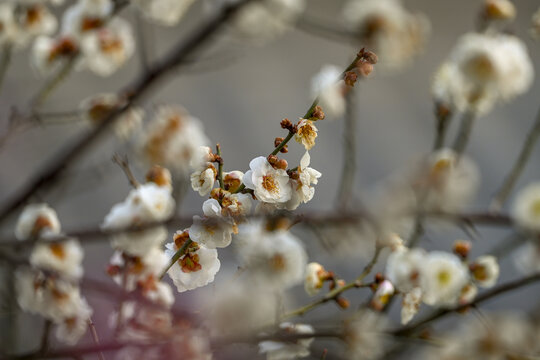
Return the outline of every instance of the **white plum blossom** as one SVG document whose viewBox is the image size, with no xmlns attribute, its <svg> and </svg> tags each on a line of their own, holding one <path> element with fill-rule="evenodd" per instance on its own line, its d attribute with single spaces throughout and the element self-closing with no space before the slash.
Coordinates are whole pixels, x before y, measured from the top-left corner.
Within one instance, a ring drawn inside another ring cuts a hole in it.
<svg viewBox="0 0 540 360">
<path fill-rule="evenodd" d="M 481 87 L 493 87 L 499 94 L 501 99 L 509 99 L 521 94 L 528 90 L 534 77 L 533 67 L 525 45 L 520 39 L 512 35 L 500 34 L 482 34 L 470 33 L 461 37 L 450 55 L 450 57 L 464 77 L 474 85 Z"/>
<path fill-rule="evenodd" d="M 357 33 L 362 42 L 371 48 L 377 53 L 380 60 L 378 65 L 391 69 L 399 69 L 410 63 L 422 50 L 430 28 L 429 23 L 425 16 L 411 13 L 404 8 L 402 2 L 398 0 L 350 0 L 344 4 L 343 18 L 348 27 Z"/>
<path fill-rule="evenodd" d="M 224 195 L 222 199 L 222 214 L 225 215 L 234 217 L 235 222 L 242 220 L 242 217 L 249 215 L 251 211 L 252 204 L 252 200 L 251 195 L 239 193 L 233 194 L 224 191 Z"/>
<path fill-rule="evenodd" d="M 261 284 L 256 284 L 239 281 L 229 281 L 226 286 L 217 287 L 214 296 L 204 297 L 209 303 L 211 310 L 205 313 L 210 324 L 209 328 L 212 330 L 212 334 L 237 334 L 252 335 L 254 330 L 259 330 L 265 326 L 273 325 L 275 321 L 278 310 L 278 305 L 275 293 Z"/>
<path fill-rule="evenodd" d="M 32 46 L 30 60 L 32 66 L 39 75 L 43 76 L 49 74 L 59 66 L 67 61 L 72 61 L 79 50 L 77 42 L 72 38 L 68 36 L 64 36 L 53 38 L 43 35 L 37 37 Z"/>
<path fill-rule="evenodd" d="M 114 252 L 110 260 L 110 264 L 108 269 L 108 273 L 116 283 L 129 291 L 135 290 L 138 286 L 148 282 L 153 286 L 155 281 L 163 272 L 168 264 L 169 258 L 161 248 L 154 246 L 146 249 L 145 253 L 139 256 L 135 256 L 125 252 L 118 251 Z"/>
<path fill-rule="evenodd" d="M 18 240 L 27 240 L 34 237 L 41 237 L 51 235 L 56 235 L 60 234 L 61 226 L 57 216 L 56 211 L 44 203 L 39 204 L 31 204 L 26 206 L 18 218 L 15 230 L 15 235 Z"/>
<path fill-rule="evenodd" d="M 61 342 L 72 346 L 78 343 L 78 342 L 87 331 L 89 320 L 93 312 L 92 310 L 85 301 L 81 302 L 76 315 L 72 317 L 64 319 L 56 323 L 57 326 L 55 334 L 57 339 Z"/>
<path fill-rule="evenodd" d="M 470 159 L 463 155 L 459 156 L 452 149 L 444 148 L 429 155 L 420 168 L 413 181 L 413 187 L 417 194 L 419 204 L 425 210 L 446 211 L 444 212 L 454 213 L 464 209 L 469 204 L 476 194 L 480 184 L 480 173 L 475 163 Z"/>
<path fill-rule="evenodd" d="M 217 250 L 213 249 L 209 249 L 203 245 L 193 241 L 187 248 L 185 252 L 176 263 L 171 266 L 167 273 L 177 288 L 178 292 L 182 292 L 204 286 L 214 281 L 214 278 L 220 267 Z M 185 230 L 176 232 L 174 238 L 174 242 L 166 244 L 166 254 L 171 259 L 182 246 L 189 237 L 189 232 Z"/>
<path fill-rule="evenodd" d="M 248 189 L 253 189 L 257 199 L 263 202 L 270 203 L 284 203 L 291 199 L 292 191 L 289 182 L 289 177 L 286 171 L 281 169 L 274 169 L 265 157 L 261 156 L 254 159 L 250 162 L 250 169 L 243 175 L 243 182 Z"/>
<path fill-rule="evenodd" d="M 540 243 L 536 242 L 528 241 L 516 250 L 513 256 L 513 261 L 516 268 L 523 274 L 528 275 L 540 272 Z"/>
<path fill-rule="evenodd" d="M 540 346 L 538 340 L 538 331 L 531 318 L 519 311 L 493 313 L 483 312 L 482 321 L 476 317 L 469 317 L 461 322 L 458 327 L 450 332 L 440 334 L 445 341 L 440 346 L 428 348 L 421 357 L 413 356 L 424 360 L 439 359 L 443 360 L 466 359 L 478 360 L 485 359 L 502 359 L 515 357 L 524 359 L 533 358 L 540 352 Z"/>
<path fill-rule="evenodd" d="M 203 204 L 203 211 L 204 217 L 196 216 L 193 217 L 193 225 L 189 228 L 189 233 L 192 240 L 205 246 L 211 249 L 228 247 L 232 240 L 232 234 L 235 230 L 235 224 L 233 220 L 222 215 L 222 208 L 218 201 L 214 199 L 208 199 Z"/>
<path fill-rule="evenodd" d="M 175 206 L 175 202 L 171 194 L 171 189 L 167 187 L 159 186 L 156 183 L 150 182 L 131 190 L 127 198 L 121 203 L 115 205 L 106 216 L 102 225 L 103 230 L 112 230 L 140 226 L 151 223 L 160 221 L 164 221 L 171 216 Z M 112 236 L 114 247 L 122 250 L 136 256 L 144 255 L 148 248 L 161 245 L 167 236 L 167 231 L 162 227 L 158 226 L 149 228 L 133 233 L 120 233 Z"/>
<path fill-rule="evenodd" d="M 107 19 L 112 13 L 114 3 L 110 0 L 80 0 L 66 10 L 63 15 L 62 20 L 62 26 L 61 33 L 78 39 L 79 40 L 86 35 L 97 29 L 101 28 L 105 23 Z"/>
<path fill-rule="evenodd" d="M 468 33 L 461 37 L 452 51 L 447 62 L 440 68 L 435 77 L 432 89 L 435 99 L 453 107 L 463 112 L 474 112 L 481 115 L 489 112 L 498 100 L 508 101 L 517 96 L 526 92 L 530 87 L 534 78 L 534 70 L 525 45 L 520 39 L 514 36 L 505 34 L 479 33 Z"/>
<path fill-rule="evenodd" d="M 178 24 L 191 5 L 196 0 L 134 0 L 133 3 L 140 11 L 145 18 L 160 25 L 167 26 L 173 26 Z"/>
<path fill-rule="evenodd" d="M 125 20 L 118 18 L 114 18 L 105 25 L 85 35 L 81 41 L 81 49 L 83 56 L 83 61 L 79 64 L 81 68 L 87 68 L 96 74 L 105 77 L 109 76 L 115 72 L 128 61 L 135 51 L 135 42 L 130 24 Z"/>
<path fill-rule="evenodd" d="M 500 270 L 498 262 L 496 257 L 489 255 L 485 255 L 477 258 L 470 264 L 471 276 L 475 283 L 482 287 L 487 288 L 491 287 L 495 285 L 498 279 Z"/>
<path fill-rule="evenodd" d="M 305 147 L 306 151 L 311 150 L 315 143 L 315 138 L 317 137 L 317 133 L 318 129 L 314 125 L 312 120 L 301 119 L 297 127 L 297 131 L 295 135 L 295 140 L 300 143 Z"/>
<path fill-rule="evenodd" d="M 109 93 L 103 93 L 101 94 L 97 94 L 82 101 L 79 106 L 83 114 L 85 120 L 92 124 L 99 124 L 110 114 L 124 105 L 124 101 L 117 94 Z M 114 121 L 114 132 L 117 137 L 122 140 L 128 140 L 135 132 L 141 128 L 144 115 L 144 110 L 139 107 L 130 107 L 121 115 Z"/>
<path fill-rule="evenodd" d="M 304 278 L 304 273 L 307 262 L 307 256 L 303 247 L 299 240 L 288 231 L 280 229 L 272 231 L 267 231 L 261 222 L 242 226 L 237 237 L 237 253 L 246 270 L 246 273 L 249 278 L 263 286 L 276 289 L 286 289 L 302 282 Z"/>
<path fill-rule="evenodd" d="M 305 272 L 306 273 L 304 281 L 304 289 L 308 295 L 313 296 L 320 292 L 323 286 L 324 277 L 327 273 L 324 268 L 320 263 L 312 262 L 307 265 Z"/>
<path fill-rule="evenodd" d="M 519 191 L 513 203 L 511 211 L 512 217 L 520 227 L 524 230 L 532 232 L 540 232 L 540 182 L 536 182 L 528 185 Z"/>
<path fill-rule="evenodd" d="M 0 45 L 6 45 L 10 46 L 13 44 L 15 44 L 18 39 L 19 31 L 14 15 L 15 4 L 8 2 L 4 2 L 0 4 Z"/>
<path fill-rule="evenodd" d="M 422 290 L 419 286 L 411 290 L 403 295 L 401 314 L 401 324 L 405 325 L 410 322 L 415 315 L 416 315 L 419 310 L 420 305 L 422 301 Z"/>
<path fill-rule="evenodd" d="M 208 163 L 208 167 L 199 171 L 192 172 L 190 179 L 191 179 L 191 185 L 193 190 L 198 192 L 200 196 L 207 196 L 211 191 L 214 185 L 216 179 L 217 171 L 215 167 L 210 163 Z"/>
<path fill-rule="evenodd" d="M 178 106 L 163 105 L 158 108 L 154 117 L 140 134 L 138 145 L 139 151 L 145 161 L 151 164 L 156 164 L 164 166 L 170 169 L 173 173 L 181 175 L 188 174 L 190 167 L 193 162 L 192 168 L 198 169 L 201 152 L 200 147 L 209 143 L 208 139 L 204 133 L 202 124 L 200 120 L 188 114 L 186 110 Z"/>
<path fill-rule="evenodd" d="M 235 192 L 242 184 L 242 179 L 244 175 L 244 173 L 240 171 L 236 170 L 229 172 L 224 172 L 223 174 L 223 178 L 225 189 L 226 190 L 231 192 Z"/>
<path fill-rule="evenodd" d="M 81 265 L 83 256 L 83 251 L 79 243 L 76 239 L 70 239 L 65 241 L 49 243 L 50 242 L 41 242 L 36 245 L 30 257 L 30 263 L 38 269 L 49 270 L 67 278 L 72 278 L 76 279 L 82 277 L 83 269 Z"/>
<path fill-rule="evenodd" d="M 315 338 L 305 338 L 303 339 L 299 339 L 293 342 L 264 341 L 259 343 L 259 353 L 266 354 L 267 360 L 292 360 L 309 356 L 310 354 L 309 347 Z M 312 326 L 304 324 L 295 324 L 287 322 L 280 324 L 279 328 L 288 334 L 311 334 L 315 332 Z"/>
<path fill-rule="evenodd" d="M 380 311 L 384 309 L 384 308 L 388 303 L 390 299 L 395 293 L 395 289 L 392 283 L 387 280 L 383 280 L 378 286 L 376 291 L 373 296 L 371 303 L 372 307 L 376 310 Z"/>
<path fill-rule="evenodd" d="M 250 39 L 259 44 L 267 40 L 270 40 L 282 35 L 289 30 L 296 20 L 303 12 L 306 6 L 306 0 L 262 0 L 262 1 L 250 3 L 240 9 L 234 18 L 231 25 L 235 33 L 244 38 Z M 220 2 L 228 2 L 223 0 Z"/>
<path fill-rule="evenodd" d="M 423 293 L 423 302 L 429 305 L 436 306 L 452 306 L 457 303 L 462 289 L 468 283 L 470 278 L 468 269 L 456 255 L 450 253 L 438 251 L 433 251 L 423 258 L 420 264 L 420 276 L 419 274 L 420 283 Z"/>
<path fill-rule="evenodd" d="M 459 297 L 458 302 L 459 305 L 463 305 L 471 303 L 476 297 L 478 293 L 478 287 L 473 283 L 467 283 L 462 289 Z"/>
<path fill-rule="evenodd" d="M 386 336 L 385 332 L 388 326 L 388 321 L 384 316 L 371 310 L 362 310 L 357 313 L 353 319 L 348 321 L 345 325 L 345 340 L 348 346 L 346 358 L 358 360 L 374 360 L 378 359 L 384 354 L 385 350 Z"/>
<path fill-rule="evenodd" d="M 294 210 L 302 203 L 306 203 L 312 200 L 315 192 L 315 189 L 312 184 L 316 185 L 322 174 L 318 171 L 310 167 L 309 168 L 310 160 L 309 152 L 306 151 L 300 162 L 300 166 L 298 168 L 298 179 L 290 180 L 290 183 L 292 187 L 292 192 L 291 199 L 284 206 L 289 210 Z"/>
<path fill-rule="evenodd" d="M 345 101 L 344 94 L 345 86 L 343 80 L 340 81 L 341 69 L 333 65 L 326 65 L 311 79 L 311 97 L 319 99 L 319 103 L 325 112 L 325 114 L 330 116 L 333 119 L 337 118 L 343 115 L 345 111 Z"/>
<path fill-rule="evenodd" d="M 419 286 L 418 282 L 422 264 L 427 255 L 425 251 L 419 248 L 409 249 L 402 246 L 395 249 L 388 257 L 385 270 L 385 276 L 399 291 L 407 293 Z"/>
</svg>

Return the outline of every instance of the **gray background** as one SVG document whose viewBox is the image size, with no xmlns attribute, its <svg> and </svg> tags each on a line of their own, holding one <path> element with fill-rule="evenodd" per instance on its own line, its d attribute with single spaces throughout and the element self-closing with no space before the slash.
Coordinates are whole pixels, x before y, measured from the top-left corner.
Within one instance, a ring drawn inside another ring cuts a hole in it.
<svg viewBox="0 0 540 360">
<path fill-rule="evenodd" d="M 250 159 L 270 151 L 275 136 L 281 136 L 279 121 L 285 117 L 294 119 L 302 115 L 311 103 L 309 87 L 311 77 L 325 64 L 346 65 L 359 48 L 344 43 L 327 40 L 295 29 L 275 41 L 259 46 L 236 43 L 226 47 L 217 45 L 208 51 L 202 64 L 173 75 L 146 100 L 145 105 L 150 110 L 154 104 L 171 103 L 181 104 L 204 123 L 206 132 L 212 141 L 221 143 L 226 169 L 246 170 Z M 431 19 L 431 35 L 424 52 L 412 65 L 398 74 L 386 75 L 376 69 L 369 80 L 359 84 L 357 95 L 359 121 L 357 135 L 358 143 L 356 193 L 361 196 L 372 186 L 431 147 L 434 134 L 434 120 L 429 90 L 432 75 L 460 35 L 473 29 L 480 1 L 458 0 L 453 1 L 405 0 L 408 9 L 424 13 Z M 111 137 L 97 144 L 67 176 L 68 186 L 39 196 L 56 209 L 65 230 L 98 224 L 113 204 L 122 200 L 130 189 L 120 170 L 107 160 L 122 147 Z M 473 207 L 478 210 L 484 209 L 518 154 L 523 141 L 534 120 L 539 105 L 540 81 L 535 81 L 529 92 L 508 104 L 503 104 L 478 121 L 467 153 L 477 161 L 482 174 L 482 186 Z M 76 124 L 36 128 L 13 137 L 0 152 L 0 202 L 9 197 L 81 132 L 88 130 L 87 124 Z M 342 121 L 325 121 L 320 123 L 317 144 L 311 151 L 312 166 L 323 173 L 313 201 L 298 210 L 332 210 L 341 168 Z M 126 67 L 105 80 L 87 72 L 75 73 L 54 93 L 44 107 L 50 111 L 74 110 L 82 99 L 97 92 L 116 91 L 129 82 L 142 69 L 135 55 Z M 0 131 L 4 131 L 12 105 L 24 110 L 31 94 L 39 89 L 43 81 L 34 75 L 30 69 L 27 51 L 15 55 L 0 95 Z M 177 28 L 164 28 L 146 24 L 143 29 L 153 59 L 157 58 L 200 23 L 202 7 L 197 3 Z M 299 229 L 311 259 L 319 261 L 348 280 L 361 271 L 364 260 L 335 258 L 323 251 L 310 232 Z M 536 72 L 540 73 L 540 44 L 528 37 L 531 16 L 540 4 L 537 0 L 516 1 L 518 13 L 513 29 L 527 44 Z M 106 242 L 86 246 L 85 269 L 89 277 L 106 279 L 103 270 L 112 251 Z M 338 15 L 343 1 L 309 0 L 307 16 L 327 24 L 339 24 Z M 517 294 L 510 294 L 488 303 L 485 308 L 504 308 L 529 307 L 537 303 L 538 287 L 531 286 Z M 38 344 L 41 320 L 24 314 L 18 317 L 19 330 L 26 335 L 19 338 L 19 350 L 28 350 Z M 427 247 L 449 250 L 454 239 L 465 236 L 460 229 L 430 234 Z M 105 332 L 110 303 L 103 298 L 87 295 L 95 311 L 94 319 L 100 332 Z M 481 228 L 481 240 L 475 243 L 473 255 L 478 254 L 504 238 L 505 230 Z M 536 148 L 517 188 L 540 178 L 540 148 Z M 220 253 L 223 269 L 216 278 L 217 282 L 225 278 L 237 265 L 229 249 Z M 199 212 L 203 199 L 191 191 L 180 209 L 187 214 Z M 315 320 L 323 320 L 339 313 L 331 303 L 311 316 Z M 501 282 L 518 276 L 510 261 L 503 260 Z M 288 159 L 297 162 L 304 151 L 293 142 Z M 177 295 L 176 306 L 185 307 L 194 301 L 193 295 Z M 294 292 L 297 306 L 309 300 L 299 286 Z M 2 229 L 5 238 L 11 238 L 13 220 Z M 212 292 L 211 287 L 193 292 L 195 296 Z M 122 15 L 132 21 L 134 12 L 128 9 Z M 353 290 L 350 299 L 357 303 L 361 298 Z M 144 169 L 135 166 L 136 175 L 143 177 Z M 392 317 L 399 314 L 398 306 L 393 308 Z"/>
</svg>

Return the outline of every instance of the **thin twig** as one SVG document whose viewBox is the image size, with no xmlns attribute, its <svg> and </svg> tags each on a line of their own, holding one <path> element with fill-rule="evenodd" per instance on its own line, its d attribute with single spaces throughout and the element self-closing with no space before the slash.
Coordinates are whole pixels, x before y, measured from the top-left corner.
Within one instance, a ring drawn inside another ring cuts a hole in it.
<svg viewBox="0 0 540 360">
<path fill-rule="evenodd" d="M 297 316 L 301 316 L 308 312 L 325 303 L 336 299 L 339 295 L 348 290 L 354 288 L 366 287 L 370 285 L 364 284 L 363 281 L 371 272 L 379 257 L 382 248 L 378 247 L 375 251 L 374 255 L 370 261 L 365 267 L 362 273 L 353 281 L 348 283 L 342 287 L 338 287 L 333 290 L 329 292 L 319 299 L 315 301 L 290 312 L 286 313 L 282 318 L 282 320 L 293 317 Z"/>
<path fill-rule="evenodd" d="M 172 266 L 185 254 L 186 250 L 193 241 L 191 239 L 187 239 L 182 246 L 178 249 L 169 262 L 169 263 L 165 269 L 160 276 L 159 279 L 162 280 L 165 275 Z"/>
<path fill-rule="evenodd" d="M 463 114 L 461 121 L 459 132 L 453 146 L 454 151 L 459 155 L 464 153 L 469 142 L 475 119 L 475 115 L 473 111 L 468 111 Z"/>
<path fill-rule="evenodd" d="M 343 153 L 342 157 L 343 161 L 340 184 L 338 188 L 338 194 L 337 199 L 338 203 L 338 207 L 347 208 L 352 198 L 353 192 L 354 179 L 356 170 L 356 121 L 356 105 L 354 88 L 350 88 L 346 95 L 346 105 L 345 120 L 343 132 Z"/>
<path fill-rule="evenodd" d="M 91 317 L 88 320 L 88 324 L 90 331 L 92 337 L 95 345 L 98 346 L 100 345 L 99 337 L 94 323 Z M 106 360 L 104 355 L 100 350 L 97 354 L 99 359 L 100 360 Z"/>
<path fill-rule="evenodd" d="M 446 316 L 447 315 L 455 312 L 459 312 L 468 308 L 468 307 L 477 305 L 497 296 L 508 292 L 531 284 L 540 280 L 540 272 L 532 275 L 503 284 L 491 289 L 476 297 L 476 299 L 470 303 L 466 304 L 450 309 L 442 309 L 412 325 L 404 327 L 393 332 L 392 334 L 398 336 L 409 335 L 421 329 L 434 321 Z"/>
<path fill-rule="evenodd" d="M 41 354 L 46 354 L 49 348 L 49 339 L 50 331 L 52 327 L 52 322 L 47 319 L 44 321 L 44 325 L 40 344 L 39 353 Z"/>
<path fill-rule="evenodd" d="M 436 134 L 433 146 L 433 150 L 441 149 L 444 145 L 445 140 L 449 124 L 450 124 L 451 114 L 448 112 L 440 110 L 440 106 L 436 105 L 436 119 L 437 123 L 436 130 Z"/>
<path fill-rule="evenodd" d="M 0 91 L 8 69 L 11 62 L 12 50 L 12 45 L 10 44 L 5 44 L 2 49 L 2 53 L 0 56 Z"/>
<path fill-rule="evenodd" d="M 0 223 L 27 201 L 40 189 L 50 186 L 63 171 L 68 168 L 114 123 L 117 118 L 133 105 L 137 101 L 147 94 L 152 87 L 156 85 L 159 80 L 166 79 L 168 74 L 187 58 L 204 46 L 241 7 L 256 0 L 244 0 L 225 7 L 221 12 L 192 34 L 188 39 L 177 44 L 170 53 L 130 85 L 126 86 L 120 94 L 125 95 L 127 100 L 123 106 L 112 111 L 101 123 L 72 144 L 65 147 L 59 156 L 51 161 L 16 194 L 8 200 L 0 210 Z"/>
<path fill-rule="evenodd" d="M 123 171 L 129 182 L 133 188 L 137 188 L 141 185 L 140 184 L 135 177 L 132 172 L 129 163 L 127 156 L 127 155 L 123 157 L 117 154 L 115 154 L 112 159 L 112 161 L 118 165 Z"/>
<path fill-rule="evenodd" d="M 220 144 L 216 144 L 216 153 L 218 156 L 218 172 L 217 176 L 220 188 L 223 189 L 225 189 L 223 178 L 223 160 L 221 156 L 221 148 Z"/>
<path fill-rule="evenodd" d="M 494 197 L 490 205 L 490 210 L 499 212 L 511 192 L 524 169 L 531 155 L 537 141 L 540 136 L 540 109 L 535 122 L 530 130 L 519 155 L 511 170 L 505 179 L 503 184 Z"/>
</svg>

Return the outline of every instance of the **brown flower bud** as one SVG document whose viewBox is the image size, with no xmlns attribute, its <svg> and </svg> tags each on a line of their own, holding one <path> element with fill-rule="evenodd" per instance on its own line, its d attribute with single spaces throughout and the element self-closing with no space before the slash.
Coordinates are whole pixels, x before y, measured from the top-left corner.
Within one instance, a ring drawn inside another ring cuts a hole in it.
<svg viewBox="0 0 540 360">
<path fill-rule="evenodd" d="M 380 283 L 385 280 L 385 278 L 383 274 L 379 272 L 375 274 L 375 281 L 376 283 Z"/>
<path fill-rule="evenodd" d="M 322 120 L 325 118 L 325 115 L 323 110 L 321 106 L 316 106 L 314 110 L 313 111 L 311 119 Z"/>
<path fill-rule="evenodd" d="M 276 168 L 279 169 L 286 170 L 288 166 L 288 164 L 286 160 L 284 159 L 280 159 L 275 165 Z"/>
<path fill-rule="evenodd" d="M 283 137 L 276 137 L 274 141 L 274 147 L 275 147 L 279 146 L 284 139 Z"/>
<path fill-rule="evenodd" d="M 152 182 L 158 185 L 159 186 L 167 186 L 171 185 L 171 175 L 168 169 L 162 167 L 158 165 L 154 165 L 149 170 L 146 175 L 146 181 L 148 182 Z"/>
<path fill-rule="evenodd" d="M 299 179 L 299 175 L 298 172 L 294 171 L 289 171 L 288 174 L 290 178 L 294 180 L 298 180 Z"/>
<path fill-rule="evenodd" d="M 471 248 L 471 243 L 467 241 L 463 240 L 458 240 L 454 243 L 453 247 L 453 251 L 458 255 L 463 258 L 467 258 Z"/>
<path fill-rule="evenodd" d="M 369 63 L 373 65 L 377 63 L 378 61 L 378 57 L 374 52 L 370 51 L 365 51 L 362 58 L 366 61 L 365 62 Z"/>
<path fill-rule="evenodd" d="M 291 121 L 288 119 L 286 118 L 282 120 L 280 124 L 283 129 L 286 129 L 290 131 L 293 131 L 293 125 Z"/>
<path fill-rule="evenodd" d="M 279 160 L 277 156 L 275 155 L 270 155 L 267 157 L 267 161 L 272 165 L 275 165 L 278 161 Z"/>
<path fill-rule="evenodd" d="M 363 62 L 360 64 L 358 64 L 358 68 L 359 74 L 365 77 L 367 77 L 373 70 L 373 65 L 367 62 Z"/>
<path fill-rule="evenodd" d="M 335 300 L 339 307 L 343 309 L 345 309 L 349 308 L 350 304 L 350 303 L 346 298 L 342 297 L 337 297 Z"/>
<path fill-rule="evenodd" d="M 344 77 L 344 81 L 347 86 L 354 87 L 355 84 L 357 80 L 358 76 L 355 71 L 350 71 L 346 72 Z"/>
</svg>

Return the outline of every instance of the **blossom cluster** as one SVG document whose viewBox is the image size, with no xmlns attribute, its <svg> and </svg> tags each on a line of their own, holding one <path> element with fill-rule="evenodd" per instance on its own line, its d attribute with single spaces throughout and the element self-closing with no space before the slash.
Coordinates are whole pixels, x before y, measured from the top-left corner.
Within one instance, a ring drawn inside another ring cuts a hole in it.
<svg viewBox="0 0 540 360">
<path fill-rule="evenodd" d="M 73 346 L 86 332 L 92 311 L 85 299 L 82 297 L 78 282 L 83 274 L 82 262 L 83 256 L 82 248 L 76 239 L 70 238 L 59 241 L 55 238 L 62 238 L 60 222 L 55 211 L 46 204 L 29 204 L 22 212 L 18 220 L 15 232 L 18 239 L 22 241 L 40 240 L 32 249 L 29 260 L 31 267 L 18 269 L 15 275 L 16 281 L 17 300 L 23 310 L 32 313 L 39 314 L 56 325 L 56 336 L 58 340 Z"/>
</svg>

